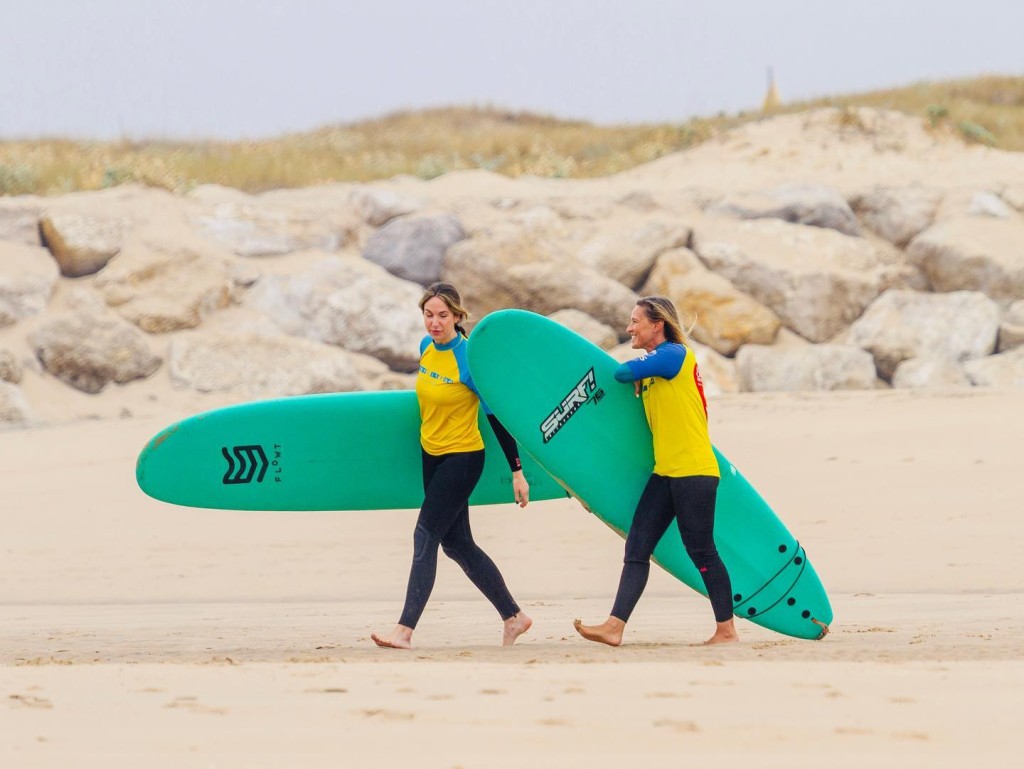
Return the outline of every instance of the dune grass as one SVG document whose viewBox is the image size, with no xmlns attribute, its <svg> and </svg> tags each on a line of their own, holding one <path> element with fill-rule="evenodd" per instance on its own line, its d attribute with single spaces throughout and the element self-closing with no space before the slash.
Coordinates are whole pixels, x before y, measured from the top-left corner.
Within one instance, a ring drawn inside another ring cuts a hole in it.
<svg viewBox="0 0 1024 769">
<path fill-rule="evenodd" d="M 524 175 L 585 178 L 606 176 L 693 146 L 736 125 L 764 117 L 760 111 L 693 119 L 679 124 L 598 125 L 488 107 L 452 108 L 397 113 L 376 119 L 258 141 L 222 142 L 84 142 L 67 139 L 0 141 L 0 195 L 38 194 L 50 195 L 109 187 L 131 181 L 182 192 L 203 183 L 214 183 L 252 192 L 336 182 L 360 182 L 406 174 L 428 179 L 456 170 L 484 169 L 513 177 Z M 920 83 L 900 88 L 794 103 L 782 102 L 772 113 L 781 114 L 825 106 L 847 107 L 862 106 L 892 109 L 920 118 L 926 125 L 955 131 L 968 142 L 978 142 L 1012 151 L 1024 151 L 1024 77 L 991 76 L 962 80 Z"/>
</svg>

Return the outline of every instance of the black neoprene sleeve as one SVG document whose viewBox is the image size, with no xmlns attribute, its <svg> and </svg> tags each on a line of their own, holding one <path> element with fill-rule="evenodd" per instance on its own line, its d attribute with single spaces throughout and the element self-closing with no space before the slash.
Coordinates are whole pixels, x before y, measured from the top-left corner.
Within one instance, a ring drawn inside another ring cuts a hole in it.
<svg viewBox="0 0 1024 769">
<path fill-rule="evenodd" d="M 516 441 L 494 414 L 488 414 L 487 417 L 489 422 L 502 449 L 511 470 L 517 471 L 522 469 Z"/>
</svg>

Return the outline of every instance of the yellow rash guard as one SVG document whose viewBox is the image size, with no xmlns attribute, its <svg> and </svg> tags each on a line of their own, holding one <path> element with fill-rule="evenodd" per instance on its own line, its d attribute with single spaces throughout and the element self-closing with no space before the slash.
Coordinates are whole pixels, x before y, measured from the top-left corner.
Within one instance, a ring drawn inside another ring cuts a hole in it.
<svg viewBox="0 0 1024 769">
<path fill-rule="evenodd" d="M 438 345 L 428 336 L 423 339 L 420 346 L 420 365 L 415 387 L 419 404 L 421 419 L 420 439 L 423 449 L 429 454 L 437 456 L 450 453 L 482 450 L 484 446 L 478 423 L 478 412 L 481 402 L 469 372 L 466 353 L 468 340 L 458 333 L 450 343 Z M 490 411 L 484 405 L 485 413 Z"/>
<path fill-rule="evenodd" d="M 645 413 L 652 433 L 655 459 L 654 473 L 672 478 L 698 475 L 721 477 L 708 432 L 707 408 L 702 382 L 693 352 L 681 344 L 665 341 L 650 353 L 620 365 L 615 373 L 616 380 L 622 382 L 642 381 L 642 396 Z"/>
</svg>

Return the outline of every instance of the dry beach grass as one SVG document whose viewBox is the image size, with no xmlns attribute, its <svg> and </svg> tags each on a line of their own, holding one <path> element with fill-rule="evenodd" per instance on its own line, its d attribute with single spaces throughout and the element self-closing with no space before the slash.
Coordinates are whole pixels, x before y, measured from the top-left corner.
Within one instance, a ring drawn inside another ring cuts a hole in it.
<svg viewBox="0 0 1024 769">
<path fill-rule="evenodd" d="M 479 106 L 399 113 L 350 125 L 328 126 L 305 134 L 232 142 L 179 142 L 136 138 L 113 142 L 81 142 L 69 137 L 0 141 L 0 194 L 62 194 L 78 190 L 93 190 L 133 181 L 180 192 L 208 182 L 251 192 L 336 182 L 360 182 L 406 174 L 429 180 L 450 171 L 484 169 L 512 177 L 591 178 L 607 176 L 696 145 L 724 131 L 764 117 L 761 112 L 695 118 L 680 124 L 606 126 Z M 994 76 L 965 80 L 917 83 L 902 88 L 779 105 L 772 114 L 794 113 L 827 106 L 846 108 L 862 106 L 898 111 L 919 118 L 932 129 L 1013 151 L 1024 150 L 1024 77 Z"/>
</svg>

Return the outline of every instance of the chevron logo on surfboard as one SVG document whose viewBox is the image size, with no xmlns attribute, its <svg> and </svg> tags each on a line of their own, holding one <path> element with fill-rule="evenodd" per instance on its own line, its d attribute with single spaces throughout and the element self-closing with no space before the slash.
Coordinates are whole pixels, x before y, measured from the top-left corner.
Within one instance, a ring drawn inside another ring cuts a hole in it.
<svg viewBox="0 0 1024 769">
<path fill-rule="evenodd" d="M 226 446 L 221 449 L 223 455 L 228 464 L 228 468 L 224 475 L 222 483 L 227 485 L 251 483 L 258 470 L 256 482 L 262 483 L 270 463 L 261 445 L 243 445 L 233 447 L 230 452 Z"/>
</svg>

